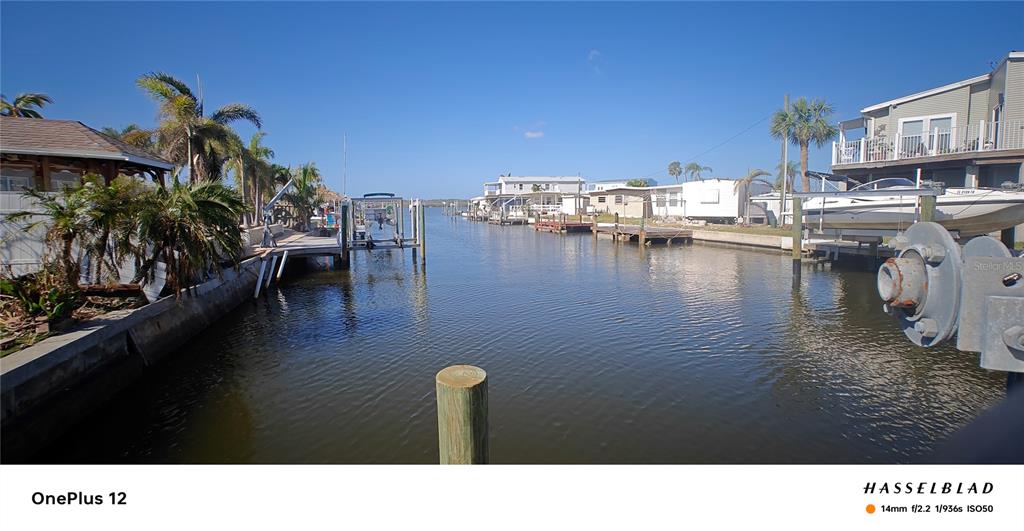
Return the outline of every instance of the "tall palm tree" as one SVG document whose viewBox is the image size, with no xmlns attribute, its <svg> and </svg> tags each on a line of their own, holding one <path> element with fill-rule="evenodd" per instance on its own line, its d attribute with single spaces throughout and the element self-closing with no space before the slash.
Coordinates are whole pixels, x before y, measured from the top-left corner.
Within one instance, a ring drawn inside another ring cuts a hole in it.
<svg viewBox="0 0 1024 531">
<path fill-rule="evenodd" d="M 258 128 L 262 125 L 258 113 L 247 105 L 235 103 L 225 105 L 208 117 L 204 113 L 204 104 L 185 83 L 165 73 L 153 72 L 142 76 L 137 81 L 138 86 L 147 92 L 159 105 L 158 143 L 165 157 L 189 168 L 190 181 L 195 182 L 200 179 L 214 180 L 219 178 L 224 161 L 230 156 L 230 144 L 233 132 L 229 125 L 238 120 L 248 121 Z"/>
<path fill-rule="evenodd" d="M 121 129 L 110 127 L 105 127 L 100 131 L 104 134 L 113 138 L 118 139 L 131 145 L 146 150 L 153 150 L 155 146 L 154 131 L 145 129 L 133 123 L 128 125 Z"/>
<path fill-rule="evenodd" d="M 671 177 L 673 177 L 676 183 L 679 183 L 679 178 L 682 174 L 682 170 L 681 165 L 679 161 L 672 161 L 668 167 L 668 172 Z"/>
<path fill-rule="evenodd" d="M 167 285 L 178 294 L 200 279 L 209 266 L 219 271 L 223 261 L 230 260 L 237 263 L 243 244 L 237 221 L 244 206 L 240 196 L 236 191 L 217 182 L 200 181 L 186 184 L 175 182 L 170 188 L 158 187 L 142 198 L 137 220 L 136 239 L 150 244 L 150 253 L 145 259 L 137 280 L 150 276 L 156 261 L 163 261 L 166 266 Z"/>
<path fill-rule="evenodd" d="M 714 171 L 709 167 L 700 165 L 700 163 L 692 162 L 687 164 L 683 169 L 683 173 L 685 173 L 688 177 L 692 179 L 701 180 L 702 173 Z"/>
<path fill-rule="evenodd" d="M 13 116 L 31 118 L 43 118 L 38 110 L 47 104 L 53 103 L 52 98 L 45 94 L 41 93 L 21 93 L 15 98 L 13 102 L 9 102 L 4 96 L 0 95 L 0 115 L 5 116 Z"/>
<path fill-rule="evenodd" d="M 321 175 L 313 162 L 302 165 L 293 172 L 293 185 L 291 191 L 287 192 L 284 197 L 288 204 L 293 207 L 299 219 L 299 225 L 302 230 L 308 230 L 309 219 L 317 210 L 322 201 L 319 191 L 321 182 Z"/>
<path fill-rule="evenodd" d="M 810 143 L 820 148 L 837 135 L 837 128 L 828 121 L 834 110 L 832 105 L 823 100 L 815 99 L 810 101 L 802 97 L 792 104 L 789 110 L 779 109 L 772 117 L 770 132 L 774 138 L 787 140 L 800 148 L 801 181 L 804 192 L 809 189 L 808 164 L 808 155 Z"/>
<path fill-rule="evenodd" d="M 799 171 L 797 161 L 788 160 L 786 163 L 785 178 L 785 185 L 791 192 L 793 182 Z M 775 167 L 777 176 L 773 188 L 775 190 L 781 190 L 784 186 L 782 166 L 781 162 Z"/>
<path fill-rule="evenodd" d="M 23 229 L 29 233 L 39 227 L 45 227 L 44 240 L 50 248 L 57 252 L 63 275 L 63 280 L 70 286 L 77 286 L 80 276 L 80 265 L 75 256 L 74 243 L 79 234 L 85 233 L 88 222 L 89 203 L 84 196 L 75 189 L 67 187 L 55 194 L 48 193 L 28 188 L 23 194 L 35 200 L 35 209 L 30 211 L 20 211 L 8 214 L 7 219 L 11 221 L 27 220 L 37 216 L 44 218 L 29 223 Z"/>
</svg>

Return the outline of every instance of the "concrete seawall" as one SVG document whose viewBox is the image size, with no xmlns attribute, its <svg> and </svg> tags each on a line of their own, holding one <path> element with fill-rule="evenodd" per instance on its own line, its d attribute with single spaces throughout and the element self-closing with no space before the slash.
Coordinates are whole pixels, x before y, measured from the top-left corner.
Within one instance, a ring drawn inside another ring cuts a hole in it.
<svg viewBox="0 0 1024 531">
<path fill-rule="evenodd" d="M 693 239 L 702 241 L 772 249 L 788 251 L 792 249 L 792 237 L 784 236 L 765 235 L 723 231 L 693 230 Z"/>
<path fill-rule="evenodd" d="M 239 271 L 225 270 L 222 278 L 216 278 L 195 288 L 192 295 L 166 297 L 139 309 L 113 313 L 85 322 L 81 328 L 43 341 L 26 349 L 0 359 L 0 430 L 2 434 L 2 461 L 6 463 L 23 461 L 140 377 L 147 368 L 175 351 L 190 338 L 236 307 L 253 293 L 260 263 L 259 257 L 242 261 Z"/>
</svg>

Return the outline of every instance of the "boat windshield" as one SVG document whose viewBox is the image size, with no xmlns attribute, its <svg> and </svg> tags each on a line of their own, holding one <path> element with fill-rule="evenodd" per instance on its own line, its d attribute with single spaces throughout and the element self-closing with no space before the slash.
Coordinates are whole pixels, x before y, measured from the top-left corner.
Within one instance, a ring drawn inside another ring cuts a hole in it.
<svg viewBox="0 0 1024 531">
<path fill-rule="evenodd" d="M 876 190 L 881 189 L 899 187 L 905 187 L 914 188 L 916 187 L 914 182 L 908 179 L 902 178 L 885 178 L 859 185 L 849 190 L 851 191 Z"/>
</svg>

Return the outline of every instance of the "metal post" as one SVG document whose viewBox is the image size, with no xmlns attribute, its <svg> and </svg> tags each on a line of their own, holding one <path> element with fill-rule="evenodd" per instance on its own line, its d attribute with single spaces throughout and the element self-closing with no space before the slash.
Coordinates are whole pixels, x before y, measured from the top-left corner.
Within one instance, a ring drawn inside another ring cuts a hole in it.
<svg viewBox="0 0 1024 531">
<path fill-rule="evenodd" d="M 267 272 L 264 288 L 268 288 L 273 278 L 273 274 L 278 259 L 278 255 L 274 255 L 271 260 L 270 266 Z"/>
<path fill-rule="evenodd" d="M 261 289 L 264 276 L 267 264 L 266 263 L 266 257 L 262 257 L 258 277 L 255 285 L 254 298 L 258 298 Z"/>
<path fill-rule="evenodd" d="M 798 286 L 801 270 L 802 246 L 803 227 L 802 222 L 802 199 L 798 197 L 792 197 L 792 213 L 793 217 L 792 224 L 792 266 L 794 287 Z"/>
<path fill-rule="evenodd" d="M 281 259 L 281 263 L 277 273 L 276 278 L 279 282 L 283 274 L 288 256 L 289 251 L 285 250 L 283 254 Z"/>
<path fill-rule="evenodd" d="M 441 464 L 487 464 L 489 458 L 488 435 L 488 396 L 486 372 L 478 367 L 467 365 L 454 365 L 441 370 L 435 377 L 438 422 L 439 460 Z"/>
<path fill-rule="evenodd" d="M 789 179 L 788 174 L 788 129 L 782 140 L 781 153 L 781 164 L 780 169 L 782 176 L 782 188 L 780 194 L 780 220 L 778 220 L 779 226 L 784 225 L 785 219 L 784 213 L 788 183 Z M 784 110 L 788 113 L 789 105 L 789 94 L 784 95 Z"/>
</svg>

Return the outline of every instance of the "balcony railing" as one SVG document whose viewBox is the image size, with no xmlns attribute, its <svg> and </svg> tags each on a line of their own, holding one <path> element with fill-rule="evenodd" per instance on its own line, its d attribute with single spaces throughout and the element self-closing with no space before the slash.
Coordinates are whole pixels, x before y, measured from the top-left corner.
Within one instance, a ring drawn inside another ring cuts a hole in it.
<svg viewBox="0 0 1024 531">
<path fill-rule="evenodd" d="M 893 137 L 882 136 L 842 142 L 833 142 L 832 165 L 841 165 L 889 161 L 971 152 L 1018 149 L 1024 149 L 1024 120 L 1009 120 L 1000 122 L 984 122 L 951 128 L 933 130 L 916 134 L 899 134 Z"/>
</svg>

